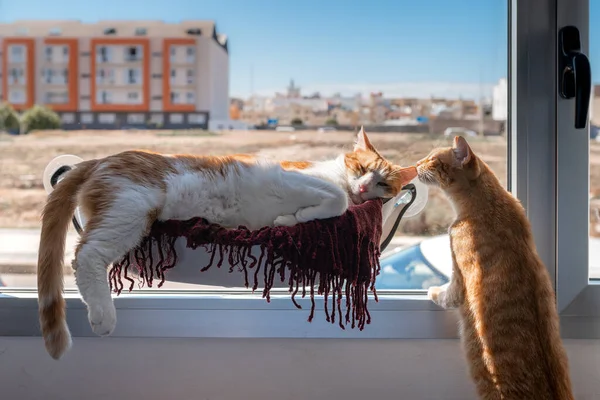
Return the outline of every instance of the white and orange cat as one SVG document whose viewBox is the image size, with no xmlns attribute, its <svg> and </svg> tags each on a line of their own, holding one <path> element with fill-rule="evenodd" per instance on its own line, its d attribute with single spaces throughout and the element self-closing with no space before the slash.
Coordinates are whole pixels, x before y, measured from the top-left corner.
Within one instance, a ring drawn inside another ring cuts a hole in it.
<svg viewBox="0 0 600 400">
<path fill-rule="evenodd" d="M 41 237 L 38 259 L 38 297 L 40 322 L 47 352 L 57 360 L 71 346 L 71 337 L 66 322 L 62 275 L 66 234 L 76 206 L 80 208 L 87 222 L 73 261 L 77 286 L 88 311 L 88 318 L 94 333 L 107 336 L 115 329 L 116 314 L 107 279 L 107 267 L 140 243 L 156 220 L 202 218 L 230 229 L 242 225 L 254 229 L 269 226 L 289 226 L 308 221 L 339 216 L 345 212 L 349 204 L 359 204 L 369 199 L 395 197 L 405 185 L 416 177 L 416 168 L 401 168 L 385 160 L 371 144 L 362 128 L 358 134 L 354 150 L 331 160 L 317 162 L 269 161 L 250 155 L 209 156 L 165 155 L 143 151 L 127 151 L 100 159 L 81 162 L 62 179 L 49 196 L 43 212 Z"/>
</svg>

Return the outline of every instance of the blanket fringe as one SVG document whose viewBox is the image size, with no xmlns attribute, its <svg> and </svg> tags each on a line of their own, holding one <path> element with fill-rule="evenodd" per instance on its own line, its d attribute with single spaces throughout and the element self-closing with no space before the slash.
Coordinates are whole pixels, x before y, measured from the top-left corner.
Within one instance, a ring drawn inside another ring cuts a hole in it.
<svg viewBox="0 0 600 400">
<path fill-rule="evenodd" d="M 243 276 L 243 286 L 254 291 L 263 283 L 262 297 L 270 303 L 270 292 L 276 280 L 287 283 L 292 302 L 298 309 L 302 308 L 297 301 L 297 296 L 304 298 L 308 295 L 312 303 L 308 320 L 312 322 L 315 312 L 315 295 L 323 295 L 325 319 L 345 330 L 346 325 L 362 330 L 372 321 L 367 307 L 369 291 L 373 292 L 376 301 L 375 281 L 380 271 L 379 258 L 379 240 L 381 236 L 381 201 L 372 201 L 360 206 L 353 207 L 354 211 L 337 218 L 313 221 L 292 227 L 263 228 L 254 232 L 242 227 L 232 231 L 198 218 L 185 221 L 157 221 L 153 226 L 149 235 L 134 249 L 113 265 L 109 272 L 110 289 L 118 295 L 124 290 L 131 291 L 137 281 L 140 287 L 152 287 L 156 280 L 159 288 L 164 284 L 168 270 L 177 266 L 176 240 L 182 237 L 187 239 L 186 247 L 193 249 L 202 248 L 211 256 L 209 262 L 199 270 L 204 271 L 215 267 L 220 269 L 226 260 L 229 264 L 229 272 L 240 271 Z M 252 254 L 255 247 L 259 248 L 258 257 Z M 365 215 L 372 222 L 365 223 Z"/>
</svg>

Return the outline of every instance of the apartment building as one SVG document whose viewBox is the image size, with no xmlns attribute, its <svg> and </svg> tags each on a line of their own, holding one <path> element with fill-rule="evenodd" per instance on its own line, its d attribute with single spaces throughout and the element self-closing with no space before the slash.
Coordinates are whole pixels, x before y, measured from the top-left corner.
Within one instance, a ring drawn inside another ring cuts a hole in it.
<svg viewBox="0 0 600 400">
<path fill-rule="evenodd" d="M 226 128 L 229 121 L 229 62 L 227 37 L 217 32 L 215 23 L 211 21 L 185 21 L 173 24 L 156 21 L 101 21 L 97 23 L 84 23 L 77 21 L 18 21 L 0 25 L 0 98 L 21 111 L 41 103 L 59 113 L 66 129 L 88 128 L 93 129 L 128 127 L 154 127 L 175 128 L 196 127 L 217 129 Z"/>
</svg>

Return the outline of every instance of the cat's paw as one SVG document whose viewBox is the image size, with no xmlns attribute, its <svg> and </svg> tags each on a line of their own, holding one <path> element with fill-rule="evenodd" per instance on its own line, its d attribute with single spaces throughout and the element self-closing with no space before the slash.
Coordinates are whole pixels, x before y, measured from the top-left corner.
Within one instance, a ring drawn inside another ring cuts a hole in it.
<svg viewBox="0 0 600 400">
<path fill-rule="evenodd" d="M 90 305 L 88 311 L 88 318 L 92 329 L 98 336 L 106 336 L 111 334 L 114 330 L 116 326 L 116 310 L 112 301 L 110 303 Z"/>
<path fill-rule="evenodd" d="M 295 215 L 285 215 L 277 217 L 274 222 L 274 226 L 293 226 L 297 224 L 298 222 Z"/>
<path fill-rule="evenodd" d="M 445 288 L 443 287 L 433 286 L 428 288 L 428 294 L 427 292 L 428 299 L 432 300 L 435 304 L 441 305 L 440 303 L 445 292 Z"/>
</svg>

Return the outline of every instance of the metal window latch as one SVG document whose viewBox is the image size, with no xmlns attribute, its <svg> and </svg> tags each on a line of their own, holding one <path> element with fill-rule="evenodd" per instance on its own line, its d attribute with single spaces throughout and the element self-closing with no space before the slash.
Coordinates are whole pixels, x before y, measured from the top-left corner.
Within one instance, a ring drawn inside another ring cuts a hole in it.
<svg viewBox="0 0 600 400">
<path fill-rule="evenodd" d="M 558 41 L 559 47 L 558 51 L 559 93 L 562 98 L 567 99 L 575 98 L 575 129 L 584 129 L 587 125 L 591 91 L 591 69 L 589 59 L 585 54 L 581 52 L 581 43 L 579 30 L 574 26 L 566 26 L 559 30 L 559 34 Z"/>
</svg>

